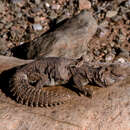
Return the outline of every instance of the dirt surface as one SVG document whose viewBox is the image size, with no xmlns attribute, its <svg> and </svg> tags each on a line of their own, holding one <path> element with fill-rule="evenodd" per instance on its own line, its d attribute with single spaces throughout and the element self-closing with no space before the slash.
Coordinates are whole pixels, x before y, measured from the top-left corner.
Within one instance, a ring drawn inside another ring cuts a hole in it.
<svg viewBox="0 0 130 130">
<path fill-rule="evenodd" d="M 93 19 L 89 19 L 91 24 L 93 20 L 96 28 L 90 28 L 94 26 L 92 25 L 88 27 L 93 30 L 91 30 L 91 35 L 86 43 L 86 47 L 84 55 L 85 61 L 93 64 L 100 63 L 118 63 L 122 64 L 130 62 L 130 28 L 129 30 L 130 22 L 130 0 L 58 0 L 44 0 L 46 1 L 38 0 L 1 0 L 0 3 L 0 56 L 0 73 L 7 70 L 17 66 L 25 64 L 32 61 L 18 59 L 11 57 L 3 57 L 6 56 L 13 56 L 12 50 L 22 45 L 26 45 L 26 43 L 31 43 L 35 40 L 39 40 L 39 37 L 44 36 L 44 33 L 48 31 L 53 31 L 50 29 L 57 29 L 57 24 L 62 26 L 67 19 L 70 19 L 76 15 L 79 14 L 82 9 L 86 9 L 89 15 Z M 124 130 L 129 130 L 130 128 L 129 121 L 130 123 L 130 78 L 129 76 L 122 81 L 116 83 L 108 88 L 97 88 L 97 86 L 91 86 L 93 89 L 93 94 L 92 98 L 81 96 L 82 97 L 76 96 L 72 101 L 65 104 L 60 105 L 56 107 L 42 108 L 33 108 L 22 105 L 15 102 L 15 100 L 12 100 L 9 95 L 4 92 L 3 89 L 8 91 L 8 86 L 3 86 L 1 81 L 0 98 L 0 130 L 44 130 L 42 129 L 49 130 L 67 130 L 111 130 L 115 129 Z M 62 56 L 68 55 L 70 57 L 69 53 L 76 52 L 72 45 L 71 51 L 67 52 L 68 48 Z M 71 48 L 72 42 L 77 40 L 76 37 L 72 38 L 73 36 L 67 38 L 73 40 L 69 42 Z M 69 32 L 73 32 L 73 28 L 74 23 L 73 22 L 69 25 L 72 30 Z M 20 55 L 25 55 L 26 50 L 22 49 L 24 50 L 20 52 Z M 77 53 L 79 54 L 83 54 L 80 48 Z M 84 39 L 81 34 L 78 35 L 83 41 Z M 54 53 L 52 54 L 54 55 L 58 52 L 53 48 Z M 89 32 L 84 33 L 84 36 L 89 34 L 90 30 Z M 116 69 L 117 72 L 121 73 L 121 70 Z M 36 55 L 33 57 L 29 57 L 30 59 L 38 56 Z M 60 36 L 62 40 L 63 34 Z M 1 79 L 5 81 L 8 79 Z M 76 44 L 80 47 L 79 43 Z"/>
</svg>

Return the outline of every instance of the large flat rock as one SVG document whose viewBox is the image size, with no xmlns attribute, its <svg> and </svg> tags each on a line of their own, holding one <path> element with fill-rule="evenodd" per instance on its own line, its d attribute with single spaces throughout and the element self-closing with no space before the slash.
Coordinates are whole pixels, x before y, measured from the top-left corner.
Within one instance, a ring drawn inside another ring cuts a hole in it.
<svg viewBox="0 0 130 130">
<path fill-rule="evenodd" d="M 88 43 L 93 36 L 96 32 L 98 26 L 96 21 L 94 17 L 93 18 L 92 13 L 89 12 L 85 10 L 78 15 L 69 20 L 65 21 L 59 25 L 57 25 L 57 27 L 42 35 L 38 38 L 29 43 L 26 43 L 13 49 L 12 52 L 14 56 L 25 59 L 31 59 L 36 58 L 42 56 L 50 57 L 55 56 L 59 56 L 71 58 L 78 58 L 88 51 Z M 21 54 L 22 52 L 22 56 Z"/>
</svg>

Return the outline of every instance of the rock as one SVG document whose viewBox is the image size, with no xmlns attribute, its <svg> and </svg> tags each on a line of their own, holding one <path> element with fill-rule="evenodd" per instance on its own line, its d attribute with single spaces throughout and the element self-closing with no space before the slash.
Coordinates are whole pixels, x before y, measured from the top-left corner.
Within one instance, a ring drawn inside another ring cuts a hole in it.
<svg viewBox="0 0 130 130">
<path fill-rule="evenodd" d="M 5 40 L 1 38 L 0 39 L 0 55 L 9 55 L 10 51 L 9 53 L 8 48 Z"/>
<path fill-rule="evenodd" d="M 22 0 L 11 0 L 12 3 L 18 3 L 24 1 Z"/>
<path fill-rule="evenodd" d="M 38 6 L 41 2 L 41 0 L 35 0 L 35 2 Z"/>
<path fill-rule="evenodd" d="M 46 1 L 45 5 L 48 9 L 50 6 L 51 5 L 47 2 Z"/>
<path fill-rule="evenodd" d="M 111 53 L 108 55 L 107 56 L 106 54 L 105 61 L 109 63 L 112 62 L 115 57 L 115 55 Z"/>
<path fill-rule="evenodd" d="M 33 61 L 34 60 L 22 60 L 17 58 L 5 56 L 0 55 L 0 73 L 1 73 L 6 70 L 8 70 L 17 66 L 23 65 L 29 63 Z"/>
<path fill-rule="evenodd" d="M 0 13 L 4 12 L 4 5 L 2 1 L 0 1 Z"/>
<path fill-rule="evenodd" d="M 88 43 L 92 37 L 95 33 L 97 29 L 97 24 L 96 20 L 92 17 L 91 13 L 87 11 L 83 11 L 77 16 L 76 16 L 73 18 L 66 21 L 62 24 L 61 25 L 57 25 L 57 28 L 53 30 L 51 30 L 47 33 L 38 38 L 33 41 L 29 43 L 26 43 L 21 46 L 18 47 L 11 51 L 13 52 L 14 56 L 22 56 L 18 54 L 20 53 L 18 52 L 23 52 L 25 55 L 25 57 L 21 57 L 19 58 L 31 59 L 36 58 L 42 56 L 47 56 L 45 57 L 52 56 L 62 56 L 72 58 L 77 58 L 84 54 L 87 50 L 88 46 L 87 47 Z M 24 52 L 23 51 L 26 50 L 25 54 Z"/>
<path fill-rule="evenodd" d="M 85 9 L 90 9 L 91 8 L 91 4 L 90 1 L 86 0 L 79 0 L 79 6 L 80 10 Z"/>
<path fill-rule="evenodd" d="M 130 8 L 130 0 L 127 1 L 129 2 L 126 2 L 126 7 Z"/>
<path fill-rule="evenodd" d="M 117 0 L 117 3 L 120 4 L 126 1 L 126 0 Z M 130 0 L 127 0 L 128 1 Z"/>
<path fill-rule="evenodd" d="M 114 130 L 112 129 L 118 130 L 116 129 L 123 130 L 129 130 L 130 128 L 129 121 L 130 123 L 130 115 L 129 117 L 130 109 L 130 77 L 122 82 L 119 82 L 113 86 L 108 88 L 98 89 L 94 93 L 93 97 L 92 98 L 80 97 L 77 98 L 71 102 L 67 104 L 63 104 L 59 106 L 50 108 L 33 108 L 18 104 L 13 101 L 10 98 L 6 97 L 0 90 L 0 126 L 1 130 L 17 130 L 21 129 L 36 130 L 54 130 L 52 129 L 61 130 L 65 130 L 69 129 L 74 130 L 83 130 L 87 129 L 98 130 L 98 129 L 103 130 Z"/>
<path fill-rule="evenodd" d="M 53 4 L 51 8 L 54 10 L 56 10 L 60 9 L 60 5 L 58 4 Z"/>
<path fill-rule="evenodd" d="M 108 11 L 106 15 L 106 17 L 111 18 L 117 15 L 117 11 Z"/>
<path fill-rule="evenodd" d="M 14 4 L 18 5 L 20 7 L 24 6 L 25 2 L 24 0 L 10 0 L 11 3 Z"/>
<path fill-rule="evenodd" d="M 40 31 L 44 28 L 39 24 L 34 24 L 32 25 L 34 30 L 36 31 Z"/>
<path fill-rule="evenodd" d="M 122 57 L 119 58 L 117 58 L 117 62 L 124 63 L 127 61 Z"/>
</svg>

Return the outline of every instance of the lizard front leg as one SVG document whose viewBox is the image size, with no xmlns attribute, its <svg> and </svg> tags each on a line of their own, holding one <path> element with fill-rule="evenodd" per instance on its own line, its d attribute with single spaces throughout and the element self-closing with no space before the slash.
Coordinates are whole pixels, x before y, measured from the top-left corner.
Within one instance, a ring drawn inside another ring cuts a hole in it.
<svg viewBox="0 0 130 130">
<path fill-rule="evenodd" d="M 80 91 L 86 96 L 91 95 L 91 92 L 86 86 L 89 82 L 87 78 L 86 78 L 84 74 L 83 76 L 83 74 L 79 72 L 79 68 L 77 68 L 73 67 L 73 69 L 71 66 L 70 70 L 72 74 L 72 78 L 76 88 L 80 90 L 78 91 Z"/>
<path fill-rule="evenodd" d="M 87 79 L 84 78 L 80 75 L 76 75 L 74 76 L 73 77 L 73 81 L 76 86 L 74 86 L 82 92 L 80 93 L 82 93 L 86 96 L 90 95 L 93 93 L 89 90 L 90 89 L 85 86 L 89 83 Z"/>
</svg>

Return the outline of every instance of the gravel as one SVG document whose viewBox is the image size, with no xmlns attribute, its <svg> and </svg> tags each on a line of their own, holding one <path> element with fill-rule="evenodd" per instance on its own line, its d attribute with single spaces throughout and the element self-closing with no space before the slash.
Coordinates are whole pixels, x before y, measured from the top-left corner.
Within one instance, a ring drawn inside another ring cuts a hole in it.
<svg viewBox="0 0 130 130">
<path fill-rule="evenodd" d="M 44 28 L 39 24 L 33 24 L 33 29 L 36 31 L 40 31 Z"/>
</svg>

